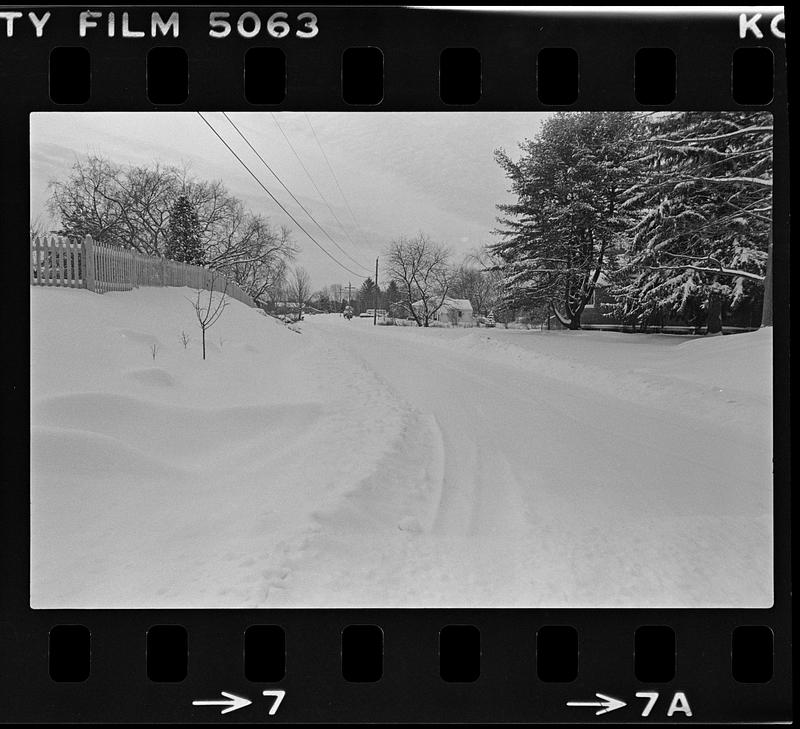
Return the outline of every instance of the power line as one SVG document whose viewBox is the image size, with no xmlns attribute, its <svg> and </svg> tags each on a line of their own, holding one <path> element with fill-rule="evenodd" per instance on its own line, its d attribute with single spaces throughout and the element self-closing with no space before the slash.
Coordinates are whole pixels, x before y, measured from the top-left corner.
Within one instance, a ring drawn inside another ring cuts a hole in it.
<svg viewBox="0 0 800 729">
<path fill-rule="evenodd" d="M 362 279 L 367 278 L 353 271 L 338 260 L 329 252 L 313 237 L 263 184 L 247 165 L 205 118 L 200 111 L 196 112 L 214 134 L 240 163 L 256 182 L 282 210 L 306 235 L 321 251 L 343 269 L 357 277 Z"/>
<path fill-rule="evenodd" d="M 311 121 L 307 113 L 303 112 L 306 119 L 328 167 L 331 173 L 336 185 L 353 221 L 363 236 L 364 233 L 360 225 L 355 217 L 347 199 L 342 189 L 338 179 L 325 151 L 318 137 Z"/>
<path fill-rule="evenodd" d="M 341 221 L 325 195 L 320 189 L 285 132 L 281 126 L 274 112 L 270 112 L 273 120 L 308 178 L 317 193 L 326 205 L 342 231 L 353 246 L 358 248 L 346 228 Z"/>
<path fill-rule="evenodd" d="M 255 148 L 244 134 L 228 115 L 224 110 L 222 114 L 248 146 L 297 204 L 309 217 L 334 245 L 353 263 L 366 271 L 370 270 L 351 256 L 331 236 L 328 232 L 316 219 L 312 214 L 291 191 L 278 175 Z"/>
</svg>

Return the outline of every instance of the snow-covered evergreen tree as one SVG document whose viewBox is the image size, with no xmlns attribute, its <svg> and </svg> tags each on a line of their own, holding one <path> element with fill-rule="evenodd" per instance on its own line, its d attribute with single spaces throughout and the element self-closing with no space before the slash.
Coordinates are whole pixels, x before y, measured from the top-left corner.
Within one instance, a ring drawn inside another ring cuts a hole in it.
<svg viewBox="0 0 800 729">
<path fill-rule="evenodd" d="M 384 294 L 384 308 L 392 314 L 394 314 L 394 307 L 401 301 L 402 295 L 395 280 L 391 280 L 386 287 Z"/>
<path fill-rule="evenodd" d="M 203 265 L 204 259 L 198 214 L 188 197 L 182 194 L 177 197 L 171 209 L 165 252 L 165 257 L 176 261 L 199 265 Z"/>
<path fill-rule="evenodd" d="M 328 294 L 323 292 L 319 292 L 314 302 L 314 306 L 322 311 L 326 312 L 330 312 L 331 308 L 331 302 L 330 298 Z"/>
<path fill-rule="evenodd" d="M 358 297 L 360 312 L 370 308 L 374 308 L 375 302 L 375 295 L 376 291 L 375 287 L 375 283 L 371 277 L 367 277 L 362 284 L 359 290 Z"/>
<path fill-rule="evenodd" d="M 636 172 L 636 116 L 628 112 L 608 113 L 560 113 L 545 122 L 538 137 L 521 143 L 522 157 L 515 162 L 502 150 L 496 151 L 496 158 L 511 181 L 511 190 L 517 197 L 517 203 L 497 206 L 505 215 L 499 219 L 501 240 L 490 251 L 501 259 L 505 304 L 509 308 L 550 308 L 564 325 L 579 330 L 583 310 L 591 298 L 600 275 L 615 263 L 612 253 L 621 245 L 620 237 L 630 224 L 630 214 L 621 207 L 623 192 L 630 187 Z"/>
<path fill-rule="evenodd" d="M 628 191 L 625 209 L 638 217 L 624 265 L 615 278 L 613 290 L 616 301 L 614 312 L 628 320 L 645 322 L 661 314 L 682 314 L 691 319 L 693 313 L 700 313 L 706 321 L 709 334 L 721 331 L 722 306 L 734 307 L 748 299 L 758 301 L 762 300 L 770 237 L 772 185 L 772 123 L 769 113 L 735 112 L 685 112 L 660 115 L 648 123 L 650 129 L 643 148 L 641 174 Z"/>
</svg>

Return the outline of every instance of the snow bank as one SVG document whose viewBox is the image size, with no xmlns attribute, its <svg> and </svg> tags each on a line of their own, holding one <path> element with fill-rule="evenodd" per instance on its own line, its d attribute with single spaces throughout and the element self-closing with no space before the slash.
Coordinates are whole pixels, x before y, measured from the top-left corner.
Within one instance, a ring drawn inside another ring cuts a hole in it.
<svg viewBox="0 0 800 729">
<path fill-rule="evenodd" d="M 304 334 L 335 344 L 382 373 L 388 387 L 420 414 L 421 442 L 404 435 L 397 460 L 406 462 L 406 471 L 384 464 L 381 481 L 353 494 L 346 514 L 329 522 L 292 561 L 295 586 L 321 606 L 364 605 L 418 607 L 769 607 L 772 603 L 771 399 L 763 382 L 771 380 L 769 332 L 707 340 L 598 333 L 537 333 L 377 327 L 320 316 L 308 318 Z M 396 496 L 409 466 L 431 463 L 429 474 L 408 479 L 427 484 L 438 495 L 431 520 L 402 519 L 393 530 L 386 525 L 374 535 L 360 525 L 378 504 Z M 286 591 L 278 604 L 291 606 L 292 591 Z M 719 398 L 719 385 L 738 391 Z"/>
<path fill-rule="evenodd" d="M 457 329 L 387 328 L 395 336 L 403 336 L 488 363 L 516 367 L 535 374 L 540 379 L 549 379 L 674 413 L 699 422 L 723 424 L 745 433 L 761 432 L 771 439 L 772 403 L 772 332 L 769 328 L 749 333 L 712 337 L 692 337 L 658 334 L 635 334 L 595 331 L 558 331 L 487 329 Z"/>
<path fill-rule="evenodd" d="M 369 372 L 354 375 L 342 352 L 328 351 L 257 311 L 232 300 L 217 324 L 207 332 L 207 360 L 201 358 L 200 333 L 187 289 L 153 288 L 99 295 L 80 290 L 31 287 L 31 530 L 31 604 L 35 607 L 240 607 L 268 604 L 270 591 L 280 589 L 289 574 L 284 562 L 321 525 L 314 515 L 335 509 L 358 484 L 369 477 L 402 432 L 409 412 L 386 395 L 386 386 L 371 382 Z M 413 516 L 413 503 L 391 519 Z M 376 414 L 368 425 L 362 413 Z M 182 331 L 192 338 L 184 348 Z"/>
<path fill-rule="evenodd" d="M 31 288 L 31 605 L 38 608 L 391 607 L 766 607 L 772 603 L 771 334 L 767 332 L 706 339 L 596 332 L 553 332 L 373 327 L 369 321 L 313 316 L 292 329 L 233 300 L 209 335 L 204 362 L 189 289 L 148 289 L 99 295 L 80 290 Z"/>
</svg>

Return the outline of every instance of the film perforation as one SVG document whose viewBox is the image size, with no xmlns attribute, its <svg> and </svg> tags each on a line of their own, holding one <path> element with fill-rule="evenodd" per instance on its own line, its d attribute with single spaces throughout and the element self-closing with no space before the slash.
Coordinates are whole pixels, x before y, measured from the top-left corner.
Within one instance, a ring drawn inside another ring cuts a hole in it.
<svg viewBox="0 0 800 729">
<path fill-rule="evenodd" d="M 679 656 L 674 631 L 668 626 L 641 626 L 636 629 L 632 669 L 641 685 L 659 690 L 637 692 L 637 697 L 647 702 L 644 709 L 650 714 L 662 694 L 671 695 L 662 685 L 681 686 L 681 674 L 675 672 L 675 661 Z M 535 632 L 535 672 L 539 682 L 569 684 L 579 679 L 578 658 L 581 653 L 577 630 L 571 626 L 543 626 Z M 276 625 L 252 625 L 243 632 L 243 675 L 250 684 L 279 685 L 285 677 L 286 638 L 284 629 Z M 379 625 L 352 624 L 341 631 L 342 678 L 349 683 L 374 683 L 383 679 L 384 635 Z M 480 680 L 480 632 L 474 625 L 448 625 L 439 630 L 439 669 L 441 680 L 447 683 L 473 683 Z M 737 626 L 731 633 L 731 678 L 738 683 L 758 685 L 772 679 L 772 632 L 767 626 Z M 187 657 L 191 639 L 180 625 L 158 625 L 147 629 L 148 680 L 157 683 L 175 683 L 188 679 Z M 83 625 L 59 625 L 50 630 L 49 644 L 50 678 L 57 682 L 82 684 L 90 678 L 90 633 Z M 598 706 L 602 711 L 620 700 L 602 695 L 601 699 L 587 702 L 575 702 L 575 706 Z M 230 697 L 205 703 L 227 707 L 236 704 L 237 697 Z M 522 679 L 533 680 L 532 656 Z M 526 645 L 532 651 L 533 641 Z"/>
<path fill-rule="evenodd" d="M 636 52 L 634 79 L 635 93 L 637 101 L 644 105 L 652 105 L 665 106 L 670 104 L 675 100 L 677 84 L 677 61 L 675 52 L 669 48 L 643 48 Z"/>
<path fill-rule="evenodd" d="M 363 106 L 374 106 L 380 104 L 383 98 L 383 78 L 384 68 L 383 53 L 381 49 L 374 47 L 352 47 L 344 50 L 342 57 L 342 95 L 345 102 L 349 104 Z"/>
<path fill-rule="evenodd" d="M 579 56 L 575 48 L 543 48 L 537 55 L 536 79 L 538 99 L 544 104 L 555 106 L 569 106 L 578 100 L 580 87 Z"/>
<path fill-rule="evenodd" d="M 49 640 L 48 653 L 50 678 L 57 682 L 82 682 L 87 680 L 90 675 L 91 649 L 91 635 L 89 629 L 83 625 L 60 625 L 52 628 L 49 632 Z"/>
<path fill-rule="evenodd" d="M 250 104 L 267 105 L 276 105 L 282 103 L 286 95 L 286 78 L 287 70 L 285 53 L 282 49 L 273 47 L 251 47 L 245 52 L 244 75 L 244 91 L 245 97 Z"/>
<path fill-rule="evenodd" d="M 150 627 L 147 632 L 146 644 L 147 677 L 151 682 L 168 683 L 181 682 L 187 677 L 188 671 L 189 641 L 190 637 L 188 632 L 184 626 L 163 624 Z"/>
<path fill-rule="evenodd" d="M 442 101 L 448 105 L 458 106 L 474 104 L 478 102 L 481 96 L 482 78 L 482 61 L 480 51 L 475 48 L 453 48 L 442 49 L 440 56 L 439 79 L 439 91 Z"/>
<path fill-rule="evenodd" d="M 55 47 L 50 54 L 49 94 L 52 101 L 57 104 L 82 104 L 89 100 L 90 94 L 91 62 L 89 50 L 82 47 L 64 47 Z"/>
<path fill-rule="evenodd" d="M 189 95 L 189 57 L 183 48 L 172 46 L 159 46 L 147 51 L 147 96 L 152 103 L 159 105 L 176 105 L 184 103 Z"/>
<path fill-rule="evenodd" d="M 546 682 L 568 683 L 576 680 L 578 676 L 580 655 L 579 642 L 579 634 L 574 626 L 543 626 L 536 631 L 536 672 L 539 680 Z"/>
<path fill-rule="evenodd" d="M 772 101 L 773 93 L 774 56 L 772 50 L 766 47 L 739 48 L 734 51 L 732 63 L 732 92 L 734 100 L 739 104 L 748 105 L 766 105 Z"/>
<path fill-rule="evenodd" d="M 578 630 L 571 626 L 543 626 L 536 631 L 536 671 L 540 681 L 568 683 L 578 678 L 579 650 Z M 245 630 L 243 636 L 244 673 L 248 681 L 274 683 L 281 681 L 285 675 L 286 640 L 284 629 L 276 625 L 254 625 Z M 675 661 L 679 654 L 674 630 L 668 626 L 641 626 L 635 630 L 634 671 L 638 680 L 647 683 L 671 682 L 676 674 Z M 50 676 L 56 682 L 83 682 L 89 677 L 91 631 L 84 625 L 57 625 L 49 631 Z M 731 632 L 732 675 L 735 680 L 745 683 L 764 683 L 772 678 L 772 630 L 766 626 L 738 626 Z M 383 649 L 383 632 L 379 625 L 349 625 L 342 632 L 343 674 L 348 681 L 367 682 L 380 680 Z M 152 654 L 164 651 L 175 654 L 182 666 L 188 644 L 186 632 L 179 626 L 155 626 L 148 631 L 147 640 L 152 663 Z M 463 648 L 461 640 L 453 640 L 453 627 L 468 628 L 456 632 L 468 636 L 473 648 L 478 644 L 474 626 L 446 626 L 444 640 L 440 639 L 440 654 L 449 652 L 451 644 Z M 446 657 L 443 662 L 449 667 L 441 669 L 445 675 L 456 675 L 462 655 L 457 658 Z M 165 681 L 155 673 L 154 681 Z M 181 668 L 170 675 L 181 674 Z"/>
<path fill-rule="evenodd" d="M 481 674 L 481 634 L 479 628 L 473 625 L 449 625 L 442 628 L 439 633 L 439 651 L 440 675 L 443 680 L 449 683 L 471 683 L 477 681 Z"/>
<path fill-rule="evenodd" d="M 634 659 L 635 663 L 634 670 L 637 680 L 649 683 L 662 683 L 672 681 L 676 675 L 676 659 L 678 655 L 675 632 L 670 626 L 642 626 L 636 629 L 635 636 Z"/>
<path fill-rule="evenodd" d="M 732 673 L 735 680 L 741 683 L 767 683 L 773 678 L 773 648 L 774 634 L 769 626 L 739 626 L 732 632 Z"/>
<path fill-rule="evenodd" d="M 286 57 L 283 49 L 271 47 L 250 47 L 244 55 L 244 97 L 253 105 L 279 105 L 286 97 Z M 574 48 L 544 48 L 538 52 L 536 64 L 536 87 L 539 100 L 549 106 L 569 106 L 578 99 L 579 58 Z M 379 105 L 383 99 L 383 53 L 378 47 L 345 49 L 342 58 L 342 92 L 345 103 L 361 106 Z M 669 48 L 641 48 L 636 54 L 634 93 L 640 104 L 665 106 L 674 102 L 677 92 L 676 55 Z M 768 104 L 772 99 L 773 54 L 770 48 L 737 48 L 732 57 L 731 79 L 733 99 L 738 103 L 751 106 Z M 88 49 L 63 47 L 51 51 L 49 84 L 51 101 L 58 104 L 85 104 L 90 98 L 90 57 Z M 183 104 L 188 97 L 188 61 L 180 48 L 163 46 L 148 51 L 147 66 L 148 99 L 157 104 Z M 476 49 L 444 49 L 440 76 L 440 95 L 446 104 L 459 106 L 477 103 L 481 94 L 480 56 Z"/>
<path fill-rule="evenodd" d="M 348 625 L 342 632 L 342 675 L 345 680 L 352 683 L 374 683 L 380 681 L 383 676 L 384 637 L 383 631 L 379 625 Z"/>
<path fill-rule="evenodd" d="M 281 681 L 285 676 L 287 651 L 285 631 L 280 625 L 254 625 L 247 628 L 244 634 L 244 673 L 248 681 L 255 682 L 276 683 Z"/>
</svg>

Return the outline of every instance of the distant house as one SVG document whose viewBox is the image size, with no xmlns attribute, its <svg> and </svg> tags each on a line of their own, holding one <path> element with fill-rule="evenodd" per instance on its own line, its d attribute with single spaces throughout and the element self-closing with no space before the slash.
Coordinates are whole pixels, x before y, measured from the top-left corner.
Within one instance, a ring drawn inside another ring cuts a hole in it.
<svg viewBox="0 0 800 729">
<path fill-rule="evenodd" d="M 298 312 L 300 308 L 300 302 L 294 301 L 282 300 L 284 301 L 275 301 L 273 304 L 274 309 L 281 312 Z"/>
<path fill-rule="evenodd" d="M 468 299 L 457 299 L 446 297 L 443 303 L 430 319 L 433 321 L 450 324 L 457 326 L 474 326 L 474 317 L 472 305 Z M 420 314 L 423 309 L 423 301 L 419 300 L 413 304 L 414 309 Z M 428 305 L 429 309 L 434 308 L 438 302 L 438 298 L 428 299 Z"/>
<path fill-rule="evenodd" d="M 302 311 L 300 303 L 296 301 L 282 300 L 267 302 L 263 308 L 268 313 L 280 317 L 287 317 L 294 321 L 302 318 L 302 313 L 310 313 L 310 308 L 307 304 L 303 304 Z M 314 310 L 316 313 L 318 310 Z"/>
<path fill-rule="evenodd" d="M 388 308 L 389 316 L 397 318 L 406 318 L 411 316 L 406 303 L 402 301 L 388 303 Z"/>
<path fill-rule="evenodd" d="M 607 277 L 602 271 L 598 278 L 592 297 L 585 307 L 581 319 L 582 325 L 619 325 L 623 322 L 615 317 L 609 317 L 608 310 L 604 305 L 612 304 L 614 301 L 608 290 L 609 282 Z"/>
</svg>

